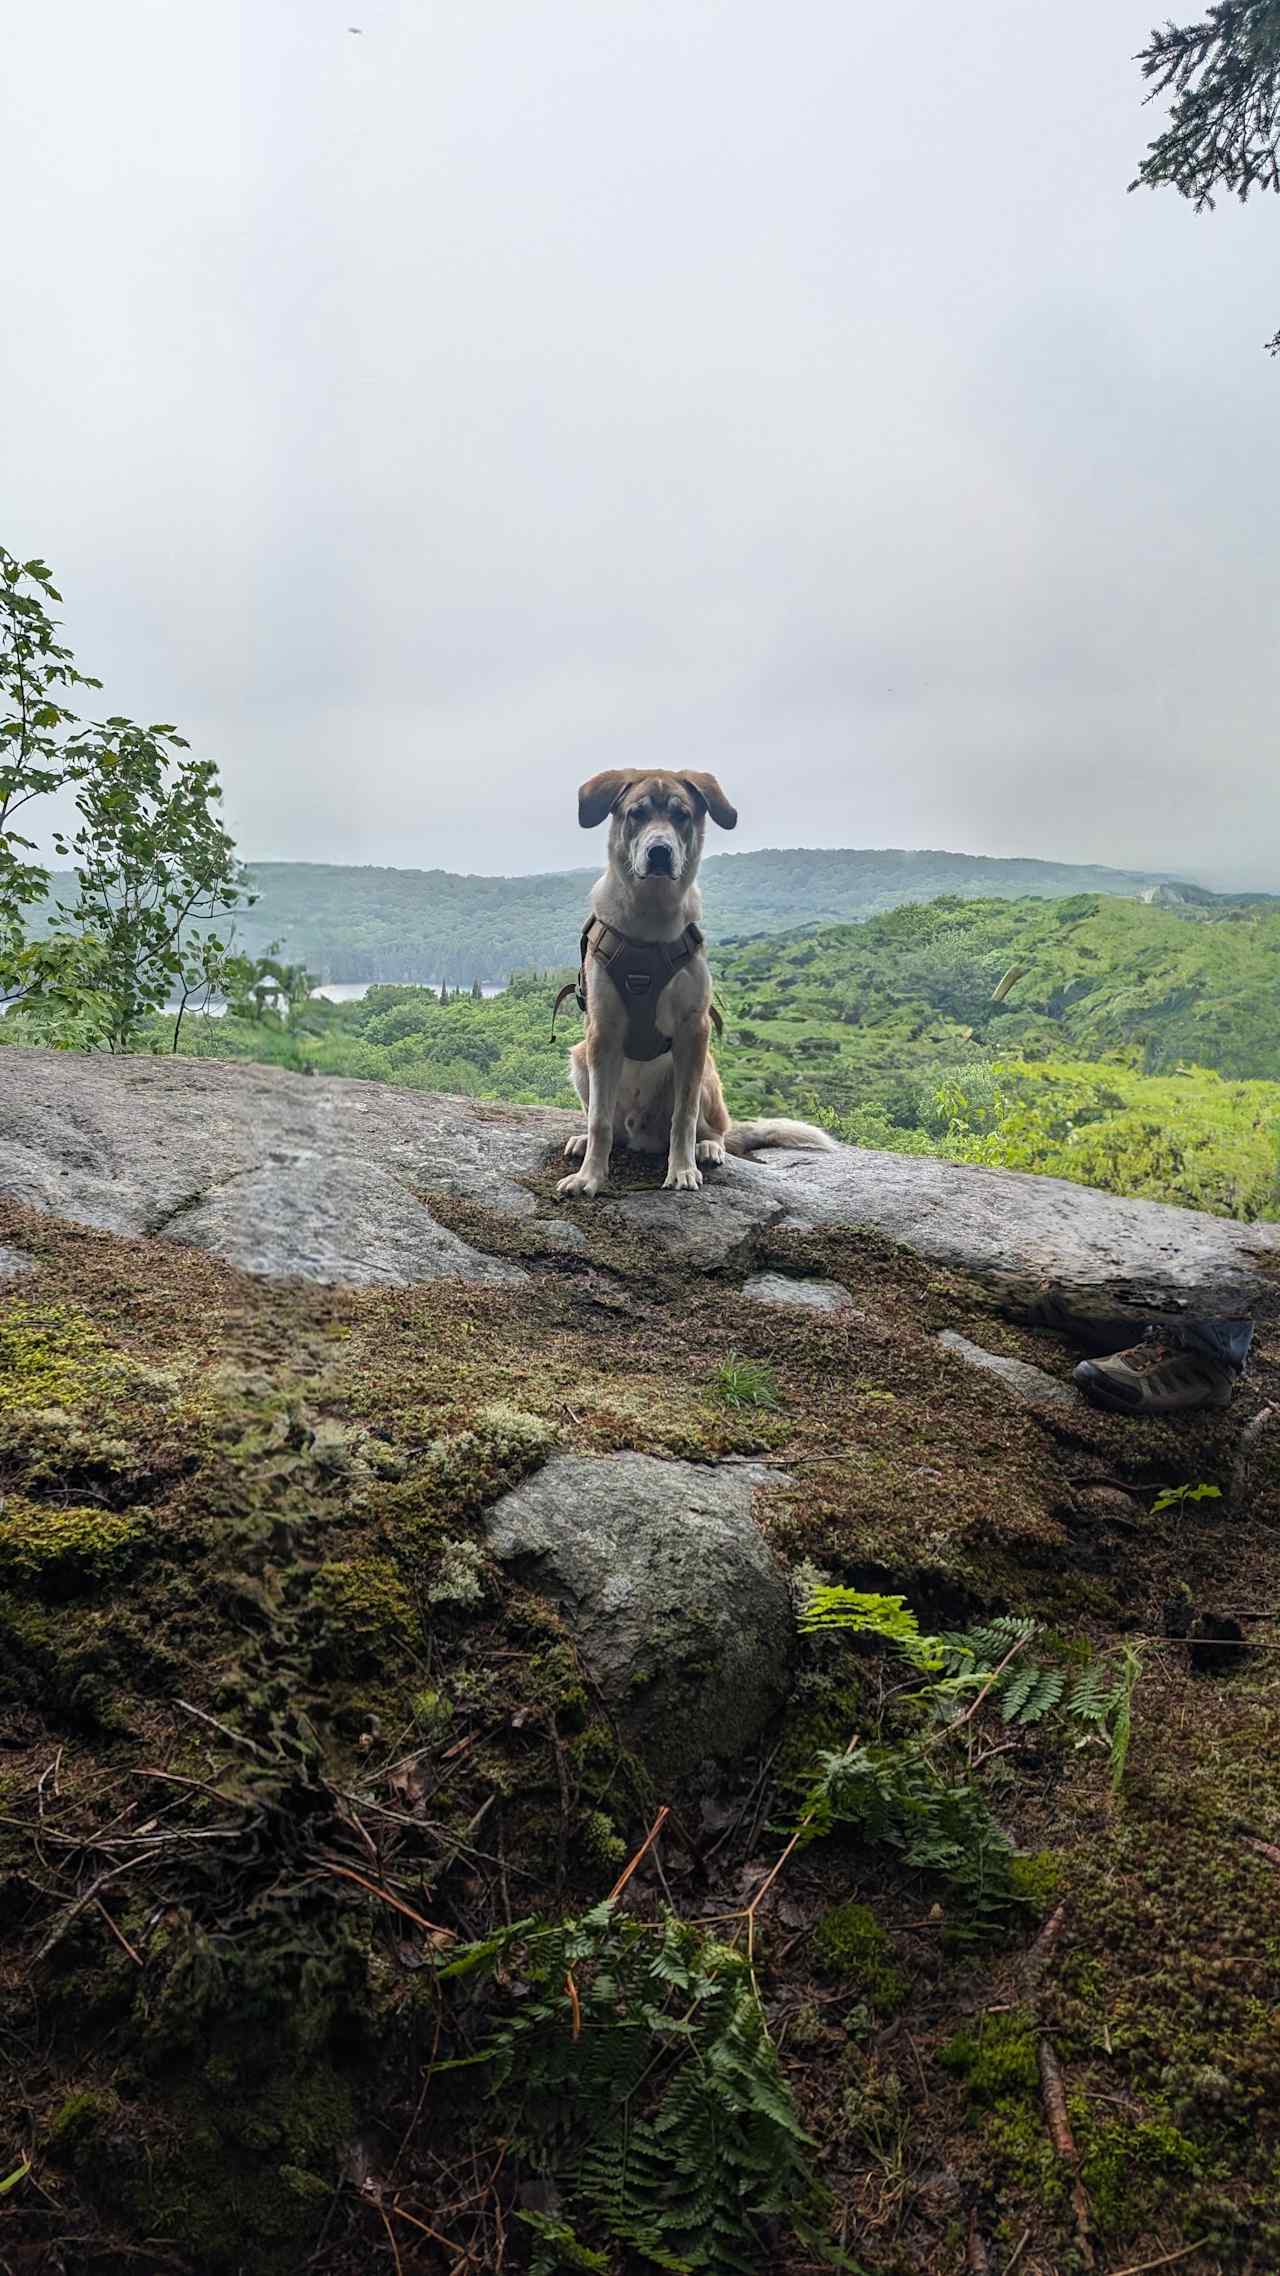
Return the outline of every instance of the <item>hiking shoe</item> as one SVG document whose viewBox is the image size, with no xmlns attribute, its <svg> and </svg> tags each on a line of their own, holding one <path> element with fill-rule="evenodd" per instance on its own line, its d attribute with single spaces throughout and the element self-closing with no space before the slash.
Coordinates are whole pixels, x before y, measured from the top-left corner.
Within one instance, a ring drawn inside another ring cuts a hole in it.
<svg viewBox="0 0 1280 2276">
<path fill-rule="evenodd" d="M 1046 1280 L 1030 1299 L 1002 1307 L 1021 1325 L 1065 1336 L 1096 1355 L 1115 1354 L 1131 1348 L 1147 1323 L 1144 1316 L 1087 1313 L 1078 1309 L 1060 1287 Z"/>
<path fill-rule="evenodd" d="M 1207 1408 L 1224 1409 L 1231 1403 L 1236 1371 L 1230 1365 L 1184 1347 L 1152 1341 L 1145 1342 L 1107 1358 L 1084 1360 L 1074 1370 L 1074 1380 L 1089 1397 L 1111 1410 L 1133 1414 L 1166 1415 Z"/>
</svg>

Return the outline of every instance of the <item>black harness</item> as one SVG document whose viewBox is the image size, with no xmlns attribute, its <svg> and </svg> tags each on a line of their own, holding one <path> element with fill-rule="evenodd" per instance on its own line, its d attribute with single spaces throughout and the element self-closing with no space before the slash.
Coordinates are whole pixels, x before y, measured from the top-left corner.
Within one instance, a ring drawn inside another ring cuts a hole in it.
<svg viewBox="0 0 1280 2276">
<path fill-rule="evenodd" d="M 635 940 L 593 916 L 583 929 L 580 944 L 580 963 L 577 978 L 560 989 L 553 1008 L 552 1034 L 561 1004 L 572 994 L 581 1013 L 586 1011 L 586 965 L 589 954 L 599 958 L 622 999 L 627 1014 L 623 1056 L 632 1061 L 652 1061 L 671 1050 L 671 1038 L 659 1031 L 656 1022 L 656 1002 L 669 979 L 701 950 L 705 936 L 692 921 L 676 939 L 668 941 Z M 709 1014 L 719 1037 L 723 1023 L 713 1005 Z"/>
</svg>

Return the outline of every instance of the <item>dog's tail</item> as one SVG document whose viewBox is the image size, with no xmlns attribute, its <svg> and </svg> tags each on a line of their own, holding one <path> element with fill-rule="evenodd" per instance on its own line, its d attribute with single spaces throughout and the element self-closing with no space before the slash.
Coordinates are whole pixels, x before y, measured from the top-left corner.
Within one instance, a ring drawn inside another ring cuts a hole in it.
<svg viewBox="0 0 1280 2276">
<path fill-rule="evenodd" d="M 727 1151 L 734 1156 L 745 1156 L 766 1148 L 792 1148 L 812 1150 L 834 1150 L 835 1142 L 828 1133 L 816 1126 L 801 1121 L 768 1118 L 741 1122 L 731 1122 L 723 1140 Z"/>
</svg>

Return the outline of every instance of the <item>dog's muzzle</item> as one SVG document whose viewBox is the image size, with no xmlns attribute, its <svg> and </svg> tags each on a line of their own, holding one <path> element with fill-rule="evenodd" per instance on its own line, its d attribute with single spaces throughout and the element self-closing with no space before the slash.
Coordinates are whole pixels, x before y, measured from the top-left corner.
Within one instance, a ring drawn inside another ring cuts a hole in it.
<svg viewBox="0 0 1280 2276">
<path fill-rule="evenodd" d="M 637 874 L 641 876 L 660 876 L 674 878 L 679 875 L 681 866 L 680 848 L 672 835 L 664 832 L 645 833 L 637 844 L 633 858 Z"/>
</svg>

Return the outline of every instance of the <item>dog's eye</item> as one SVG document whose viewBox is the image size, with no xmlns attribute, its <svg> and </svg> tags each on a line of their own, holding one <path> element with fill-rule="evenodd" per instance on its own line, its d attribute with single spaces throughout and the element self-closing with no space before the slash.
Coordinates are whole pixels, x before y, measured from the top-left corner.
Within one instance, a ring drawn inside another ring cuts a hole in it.
<svg viewBox="0 0 1280 2276">
<path fill-rule="evenodd" d="M 671 805 L 669 810 L 672 821 L 678 826 L 686 824 L 690 818 L 688 809 L 677 803 Z"/>
<path fill-rule="evenodd" d="M 642 801 L 631 808 L 628 819 L 633 822 L 638 822 L 648 818 L 650 810 L 648 803 Z"/>
</svg>

